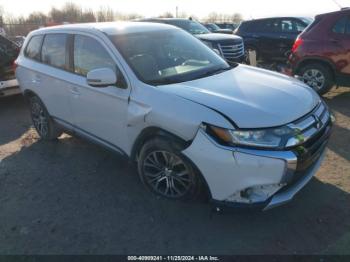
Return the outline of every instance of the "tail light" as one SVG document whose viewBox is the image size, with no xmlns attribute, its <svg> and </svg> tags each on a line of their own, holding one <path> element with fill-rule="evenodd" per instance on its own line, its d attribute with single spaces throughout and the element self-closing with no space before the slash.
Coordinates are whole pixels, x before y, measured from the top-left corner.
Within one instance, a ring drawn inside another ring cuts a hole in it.
<svg viewBox="0 0 350 262">
<path fill-rule="evenodd" d="M 12 64 L 12 68 L 13 72 L 15 72 L 17 68 L 18 65 L 17 60 L 14 60 Z"/>
<path fill-rule="evenodd" d="M 295 42 L 293 46 L 291 51 L 292 51 L 293 54 L 302 44 L 303 42 L 303 39 L 299 37 L 298 37 Z"/>
</svg>

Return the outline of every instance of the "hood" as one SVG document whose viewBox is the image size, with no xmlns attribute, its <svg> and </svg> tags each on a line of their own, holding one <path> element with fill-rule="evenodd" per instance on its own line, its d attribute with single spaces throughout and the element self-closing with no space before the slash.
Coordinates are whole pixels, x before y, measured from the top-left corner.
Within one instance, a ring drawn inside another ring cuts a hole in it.
<svg viewBox="0 0 350 262">
<path fill-rule="evenodd" d="M 231 34 L 233 34 L 233 31 L 229 29 L 219 29 L 214 32 L 216 33 Z"/>
<path fill-rule="evenodd" d="M 218 33 L 211 33 L 207 34 L 204 34 L 194 35 L 201 40 L 206 41 L 210 41 L 214 42 L 219 41 L 232 41 L 237 42 L 237 41 L 241 42 L 242 40 L 242 38 L 236 35 L 231 34 L 233 35 Z"/>
<path fill-rule="evenodd" d="M 240 65 L 235 68 L 220 74 L 200 79 L 182 83 L 159 86 L 159 88 L 168 92 L 208 107 L 220 112 L 229 118 L 240 128 L 263 128 L 281 126 L 292 122 L 305 115 L 315 108 L 320 100 L 319 96 L 310 88 L 301 82 L 290 77 L 270 71 L 242 65 Z"/>
</svg>

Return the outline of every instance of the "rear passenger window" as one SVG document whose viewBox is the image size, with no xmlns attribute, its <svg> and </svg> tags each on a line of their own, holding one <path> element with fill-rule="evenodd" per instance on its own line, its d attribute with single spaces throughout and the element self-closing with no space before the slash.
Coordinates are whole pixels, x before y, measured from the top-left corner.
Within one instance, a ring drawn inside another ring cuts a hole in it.
<svg viewBox="0 0 350 262">
<path fill-rule="evenodd" d="M 278 20 L 263 20 L 260 26 L 260 30 L 263 32 L 267 33 L 280 32 L 280 24 Z"/>
<path fill-rule="evenodd" d="M 43 38 L 43 36 L 41 35 L 39 36 L 33 36 L 30 40 L 24 52 L 26 57 L 39 61 L 40 61 L 40 51 Z"/>
<path fill-rule="evenodd" d="M 347 21 L 347 17 L 344 17 L 337 21 L 337 22 L 333 28 L 332 32 L 337 33 L 344 34 L 346 26 Z"/>
<path fill-rule="evenodd" d="M 82 76 L 86 76 L 88 72 L 94 69 L 103 68 L 109 68 L 116 72 L 116 65 L 108 53 L 100 43 L 96 40 L 90 37 L 80 35 L 76 35 L 74 42 L 74 72 Z"/>
<path fill-rule="evenodd" d="M 67 35 L 65 34 L 49 34 L 45 36 L 42 48 L 42 62 L 55 67 L 59 68 L 66 69 L 66 49 Z"/>
</svg>

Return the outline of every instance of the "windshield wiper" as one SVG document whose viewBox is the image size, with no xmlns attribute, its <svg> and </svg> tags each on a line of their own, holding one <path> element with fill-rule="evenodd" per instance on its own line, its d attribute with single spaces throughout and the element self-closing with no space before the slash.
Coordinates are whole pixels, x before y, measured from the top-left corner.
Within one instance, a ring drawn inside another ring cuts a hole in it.
<svg viewBox="0 0 350 262">
<path fill-rule="evenodd" d="M 161 85 L 163 85 L 172 84 L 177 83 L 182 81 L 172 78 L 161 78 L 163 79 L 159 79 L 151 80 L 147 81 L 148 84 L 156 86 Z"/>
<path fill-rule="evenodd" d="M 208 70 L 210 71 L 205 72 L 198 77 L 199 78 L 207 77 L 210 76 L 219 74 L 226 71 L 230 70 L 236 66 L 233 67 L 231 66 L 229 67 L 222 67 L 212 70 Z"/>
</svg>

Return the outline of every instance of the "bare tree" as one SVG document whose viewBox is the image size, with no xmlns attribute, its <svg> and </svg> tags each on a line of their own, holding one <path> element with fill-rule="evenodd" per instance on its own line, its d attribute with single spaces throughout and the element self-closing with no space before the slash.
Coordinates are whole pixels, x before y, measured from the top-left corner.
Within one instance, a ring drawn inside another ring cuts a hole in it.
<svg viewBox="0 0 350 262">
<path fill-rule="evenodd" d="M 242 15 L 238 13 L 230 14 L 224 14 L 220 13 L 212 12 L 205 18 L 205 21 L 211 23 L 219 22 L 238 23 L 242 21 L 243 20 Z"/>
<path fill-rule="evenodd" d="M 3 19 L 3 12 L 4 14 L 3 8 L 4 7 L 0 6 L 0 27 L 3 27 L 4 20 Z"/>
<path fill-rule="evenodd" d="M 34 12 L 30 14 L 26 20 L 25 18 L 25 23 L 35 24 L 44 25 L 46 24 L 48 18 L 44 13 L 40 12 Z"/>
<path fill-rule="evenodd" d="M 97 21 L 99 22 L 103 22 L 114 21 L 115 19 L 114 11 L 109 7 L 100 7 L 100 8 L 96 15 L 97 17 Z"/>
<path fill-rule="evenodd" d="M 168 11 L 158 16 L 160 18 L 174 18 L 174 15 L 170 12 Z"/>
<path fill-rule="evenodd" d="M 96 22 L 96 18 L 94 13 L 92 9 L 87 9 L 83 11 L 81 17 L 80 22 L 84 23 L 89 22 Z"/>
</svg>

